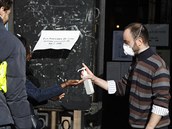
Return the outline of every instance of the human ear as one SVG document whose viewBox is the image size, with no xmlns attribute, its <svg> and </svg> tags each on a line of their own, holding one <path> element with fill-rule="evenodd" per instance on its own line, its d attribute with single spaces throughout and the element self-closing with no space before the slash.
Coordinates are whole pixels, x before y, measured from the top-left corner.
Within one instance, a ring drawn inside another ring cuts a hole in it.
<svg viewBox="0 0 172 129">
<path fill-rule="evenodd" d="M 143 41 L 141 37 L 138 37 L 136 41 L 137 46 L 141 46 L 143 43 Z"/>
</svg>

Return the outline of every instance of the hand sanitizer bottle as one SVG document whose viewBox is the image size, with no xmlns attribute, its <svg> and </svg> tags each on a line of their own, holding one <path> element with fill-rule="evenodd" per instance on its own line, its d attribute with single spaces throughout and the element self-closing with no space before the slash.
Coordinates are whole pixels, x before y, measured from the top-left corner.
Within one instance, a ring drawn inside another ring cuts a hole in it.
<svg viewBox="0 0 172 129">
<path fill-rule="evenodd" d="M 78 70 L 78 72 L 82 70 L 83 70 L 83 77 L 85 80 L 84 81 L 84 87 L 86 91 L 86 94 L 89 95 L 93 94 L 94 92 L 93 84 L 92 83 L 91 79 L 85 79 L 84 77 L 88 76 L 87 75 L 87 73 L 85 69 L 86 68 L 82 68 Z"/>
</svg>

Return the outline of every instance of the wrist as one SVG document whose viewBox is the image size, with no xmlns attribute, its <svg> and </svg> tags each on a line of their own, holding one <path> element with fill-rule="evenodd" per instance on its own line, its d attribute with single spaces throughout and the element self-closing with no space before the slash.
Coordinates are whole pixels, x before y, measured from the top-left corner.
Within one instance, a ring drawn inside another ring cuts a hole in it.
<svg viewBox="0 0 172 129">
<path fill-rule="evenodd" d="M 91 78 L 91 80 L 94 84 L 96 80 L 96 76 L 93 75 Z"/>
<path fill-rule="evenodd" d="M 61 88 L 65 88 L 67 86 L 66 82 L 65 82 L 61 84 Z"/>
<path fill-rule="evenodd" d="M 146 129 L 155 129 L 152 127 L 146 127 Z"/>
<path fill-rule="evenodd" d="M 148 124 L 146 127 L 146 129 L 154 129 L 154 127 Z"/>
</svg>

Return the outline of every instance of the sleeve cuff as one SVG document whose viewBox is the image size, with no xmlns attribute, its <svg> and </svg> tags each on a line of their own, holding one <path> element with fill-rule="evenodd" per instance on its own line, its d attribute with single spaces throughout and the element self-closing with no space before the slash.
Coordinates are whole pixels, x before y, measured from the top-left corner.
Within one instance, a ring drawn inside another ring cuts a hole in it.
<svg viewBox="0 0 172 129">
<path fill-rule="evenodd" d="M 161 116 L 165 116 L 169 114 L 169 110 L 166 108 L 155 105 L 153 105 L 152 112 L 156 114 Z"/>
<path fill-rule="evenodd" d="M 108 82 L 108 94 L 114 94 L 116 91 L 116 84 L 114 80 L 110 80 L 106 82 Z"/>
</svg>

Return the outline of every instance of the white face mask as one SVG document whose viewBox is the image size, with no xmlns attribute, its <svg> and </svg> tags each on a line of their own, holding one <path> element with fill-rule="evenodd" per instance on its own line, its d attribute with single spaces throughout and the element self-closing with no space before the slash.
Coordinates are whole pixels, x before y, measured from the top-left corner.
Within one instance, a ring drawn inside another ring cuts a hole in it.
<svg viewBox="0 0 172 129">
<path fill-rule="evenodd" d="M 132 46 L 131 48 L 128 44 L 124 43 L 123 45 L 124 53 L 127 55 L 134 56 L 135 54 L 132 48 Z"/>
</svg>

